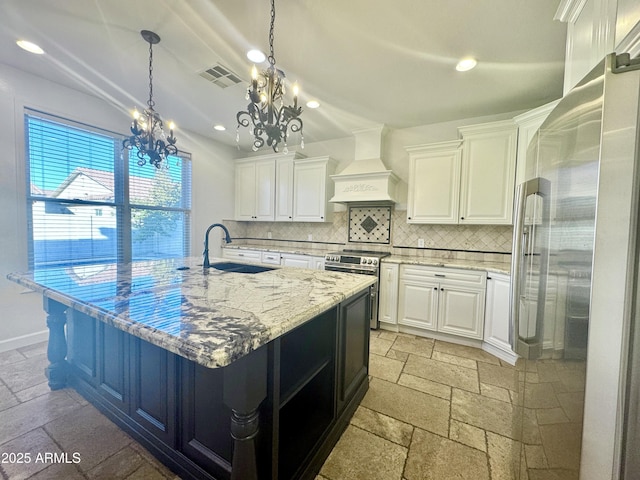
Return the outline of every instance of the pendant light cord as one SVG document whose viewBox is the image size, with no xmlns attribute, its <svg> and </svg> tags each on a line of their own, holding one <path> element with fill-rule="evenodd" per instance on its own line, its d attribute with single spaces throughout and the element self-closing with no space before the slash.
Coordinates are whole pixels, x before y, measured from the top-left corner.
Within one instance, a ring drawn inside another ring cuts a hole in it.
<svg viewBox="0 0 640 480">
<path fill-rule="evenodd" d="M 155 103 L 153 100 L 153 50 L 153 46 L 152 42 L 149 42 L 149 99 L 147 104 L 152 110 Z"/>
<path fill-rule="evenodd" d="M 275 12 L 275 0 L 271 0 L 271 12 L 270 31 L 269 36 L 270 54 L 268 60 L 271 66 L 275 65 L 274 49 L 273 45 L 274 39 Z"/>
</svg>

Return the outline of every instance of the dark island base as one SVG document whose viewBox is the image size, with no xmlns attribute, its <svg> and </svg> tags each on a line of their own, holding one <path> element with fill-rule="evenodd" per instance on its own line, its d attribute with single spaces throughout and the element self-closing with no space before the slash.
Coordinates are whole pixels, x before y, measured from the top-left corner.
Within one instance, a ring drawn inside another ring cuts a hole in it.
<svg viewBox="0 0 640 480">
<path fill-rule="evenodd" d="M 369 322 L 370 295 L 366 290 L 224 368 L 209 369 L 51 300 L 45 300 L 50 328 L 49 357 L 51 364 L 48 370 L 51 388 L 62 388 L 66 382 L 183 479 L 232 480 L 269 479 L 273 480 L 314 479 L 344 430 L 368 388 Z M 68 343 L 63 334 L 66 319 Z"/>
</svg>

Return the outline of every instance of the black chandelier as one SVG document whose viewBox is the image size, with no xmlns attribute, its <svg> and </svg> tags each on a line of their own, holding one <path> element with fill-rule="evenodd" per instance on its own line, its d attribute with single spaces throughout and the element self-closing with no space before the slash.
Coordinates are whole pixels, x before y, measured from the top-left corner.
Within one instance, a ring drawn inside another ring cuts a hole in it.
<svg viewBox="0 0 640 480">
<path fill-rule="evenodd" d="M 168 156 L 177 154 L 176 139 L 174 135 L 174 126 L 171 122 L 169 126 L 170 132 L 168 138 L 163 129 L 163 123 L 158 113 L 154 110 L 153 91 L 153 45 L 160 42 L 160 38 L 156 33 L 146 30 L 142 30 L 141 35 L 149 44 L 149 97 L 146 108 L 141 115 L 136 108 L 133 114 L 133 119 L 130 129 L 132 135 L 123 141 L 123 148 L 130 150 L 137 148 L 138 165 L 143 166 L 148 162 L 158 169 L 162 167 Z"/>
<path fill-rule="evenodd" d="M 246 99 L 250 101 L 246 110 L 237 113 L 237 130 L 236 141 L 239 142 L 239 127 L 251 127 L 254 138 L 252 150 L 256 151 L 266 143 L 277 153 L 280 142 L 284 142 L 284 152 L 287 153 L 287 137 L 290 132 L 301 132 L 301 148 L 304 148 L 304 139 L 302 135 L 303 122 L 299 117 L 303 109 L 298 106 L 298 87 L 294 84 L 293 91 L 293 106 L 284 106 L 283 97 L 285 93 L 284 81 L 285 75 L 283 71 L 276 68 L 273 45 L 275 16 L 275 0 L 271 0 L 271 17 L 269 39 L 270 54 L 268 58 L 269 67 L 260 73 L 254 65 L 252 72 L 252 82 L 247 91 Z"/>
</svg>

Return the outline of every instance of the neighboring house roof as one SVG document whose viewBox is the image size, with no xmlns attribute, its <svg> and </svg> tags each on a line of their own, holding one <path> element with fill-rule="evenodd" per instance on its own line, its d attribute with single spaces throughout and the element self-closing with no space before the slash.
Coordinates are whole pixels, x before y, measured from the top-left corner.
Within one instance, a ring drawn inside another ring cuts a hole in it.
<svg viewBox="0 0 640 480">
<path fill-rule="evenodd" d="M 106 171 L 82 167 L 78 167 L 63 181 L 51 196 L 58 198 L 69 198 L 85 200 L 114 201 L 114 176 L 113 172 Z M 129 197 L 138 201 L 143 202 L 149 197 L 154 185 L 154 179 L 136 176 L 129 176 Z M 91 190 L 81 197 L 75 192 L 71 195 L 65 195 L 65 192 L 71 193 L 75 184 L 83 179 L 90 180 L 96 188 L 87 188 Z"/>
</svg>

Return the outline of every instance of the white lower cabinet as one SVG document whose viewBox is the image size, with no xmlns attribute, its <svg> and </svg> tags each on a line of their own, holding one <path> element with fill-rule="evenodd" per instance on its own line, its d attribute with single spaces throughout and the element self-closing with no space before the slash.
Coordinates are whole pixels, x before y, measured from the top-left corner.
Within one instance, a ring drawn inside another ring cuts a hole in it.
<svg viewBox="0 0 640 480">
<path fill-rule="evenodd" d="M 307 255 L 289 254 L 283 253 L 280 254 L 282 266 L 302 268 L 313 268 L 312 257 Z"/>
<path fill-rule="evenodd" d="M 433 331 L 481 340 L 483 336 L 485 288 L 486 284 L 486 273 L 481 271 L 470 271 L 455 269 L 429 267 L 405 264 L 400 266 L 398 298 L 398 324 Z"/>
<path fill-rule="evenodd" d="M 222 248 L 222 254 L 223 258 L 230 259 L 240 260 L 246 262 L 261 263 L 262 256 L 262 252 L 254 250 L 244 249 Z"/>
<path fill-rule="evenodd" d="M 378 318 L 381 328 L 390 328 L 394 331 L 397 327 L 398 293 L 398 283 L 399 265 L 397 264 L 383 262 L 380 266 L 379 305 Z"/>
<path fill-rule="evenodd" d="M 514 355 L 511 348 L 510 341 L 510 275 L 491 273 L 487 279 L 485 320 L 484 335 L 484 342 L 498 349 L 511 355 Z"/>
<path fill-rule="evenodd" d="M 261 256 L 261 260 L 263 264 L 276 265 L 280 265 L 281 263 L 281 254 L 278 252 L 267 252 L 263 251 Z"/>
<path fill-rule="evenodd" d="M 324 270 L 324 256 L 315 256 L 298 254 L 282 253 L 275 251 L 265 251 L 237 248 L 222 248 L 222 254 L 223 258 L 247 262 L 290 267 L 316 269 Z"/>
</svg>

